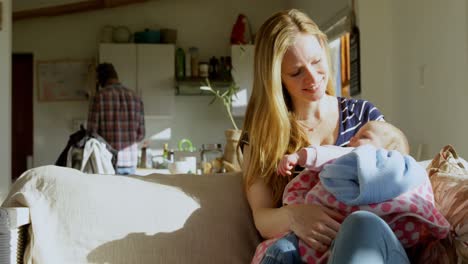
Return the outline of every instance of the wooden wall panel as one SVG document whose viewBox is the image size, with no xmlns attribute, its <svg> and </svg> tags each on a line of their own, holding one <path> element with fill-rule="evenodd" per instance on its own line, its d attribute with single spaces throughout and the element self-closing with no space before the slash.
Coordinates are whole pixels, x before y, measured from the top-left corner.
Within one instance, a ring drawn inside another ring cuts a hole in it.
<svg viewBox="0 0 468 264">
<path fill-rule="evenodd" d="M 148 0 L 89 0 L 76 3 L 62 5 L 58 6 L 33 9 L 31 10 L 17 11 L 13 13 L 13 21 L 44 16 L 55 16 L 62 15 L 79 12 L 83 12 L 93 10 L 113 7 L 130 4 L 144 2 Z"/>
</svg>

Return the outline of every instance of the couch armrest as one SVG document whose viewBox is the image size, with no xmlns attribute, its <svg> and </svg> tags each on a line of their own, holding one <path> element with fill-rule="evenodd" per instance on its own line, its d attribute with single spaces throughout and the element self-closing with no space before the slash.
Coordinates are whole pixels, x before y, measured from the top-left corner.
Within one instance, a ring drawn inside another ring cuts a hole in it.
<svg viewBox="0 0 468 264">
<path fill-rule="evenodd" d="M 0 207 L 0 232 L 12 230 L 28 224 L 30 223 L 29 212 L 29 208 L 23 207 L 8 208 L 4 207 Z"/>
<path fill-rule="evenodd" d="M 0 207 L 0 250 L 0 263 L 23 263 L 23 258 L 28 239 L 27 234 L 30 221 L 29 212 L 29 208 L 8 208 Z"/>
</svg>

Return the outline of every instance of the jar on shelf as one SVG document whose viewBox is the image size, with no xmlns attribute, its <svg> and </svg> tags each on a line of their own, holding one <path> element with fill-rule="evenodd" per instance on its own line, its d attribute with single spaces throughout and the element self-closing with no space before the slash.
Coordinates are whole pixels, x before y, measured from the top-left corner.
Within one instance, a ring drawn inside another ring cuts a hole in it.
<svg viewBox="0 0 468 264">
<path fill-rule="evenodd" d="M 194 47 L 190 47 L 189 49 L 191 66 L 191 76 L 194 77 L 198 77 L 199 70 L 198 65 L 199 64 L 198 57 L 198 48 Z"/>
<path fill-rule="evenodd" d="M 201 164 L 202 172 L 203 174 L 214 173 L 219 173 L 223 172 L 223 154 L 222 145 L 220 144 L 202 144 L 201 159 L 202 163 Z"/>
<path fill-rule="evenodd" d="M 199 77 L 209 77 L 209 66 L 207 62 L 200 62 L 199 65 Z"/>
</svg>

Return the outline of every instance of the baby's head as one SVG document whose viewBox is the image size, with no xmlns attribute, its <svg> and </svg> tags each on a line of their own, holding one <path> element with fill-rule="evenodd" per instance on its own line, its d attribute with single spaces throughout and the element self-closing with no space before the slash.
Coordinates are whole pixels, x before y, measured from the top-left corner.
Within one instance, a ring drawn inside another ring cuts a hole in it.
<svg viewBox="0 0 468 264">
<path fill-rule="evenodd" d="M 360 146 L 366 144 L 370 144 L 378 148 L 383 148 L 389 150 L 396 150 L 404 154 L 409 154 L 409 145 L 407 140 L 405 136 L 401 130 L 394 126 L 389 123 L 381 121 L 369 121 L 363 126 L 359 129 L 356 135 L 352 137 L 348 146 L 353 147 Z"/>
</svg>

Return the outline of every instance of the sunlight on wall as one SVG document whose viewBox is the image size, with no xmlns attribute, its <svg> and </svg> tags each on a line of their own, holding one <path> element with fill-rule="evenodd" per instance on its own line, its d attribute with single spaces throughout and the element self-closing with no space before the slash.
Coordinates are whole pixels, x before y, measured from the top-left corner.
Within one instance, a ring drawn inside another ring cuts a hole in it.
<svg viewBox="0 0 468 264">
<path fill-rule="evenodd" d="M 240 89 L 236 94 L 236 98 L 235 96 L 232 103 L 232 107 L 235 108 L 244 108 L 246 107 L 248 102 L 247 93 L 247 89 Z"/>
<path fill-rule="evenodd" d="M 167 128 L 161 131 L 162 132 L 156 133 L 154 134 L 149 137 L 150 140 L 162 140 L 160 141 L 166 140 L 170 140 L 171 138 L 171 128 Z"/>
</svg>

